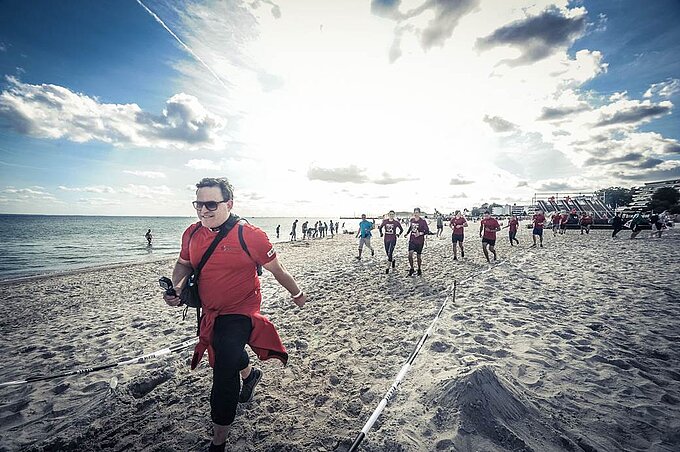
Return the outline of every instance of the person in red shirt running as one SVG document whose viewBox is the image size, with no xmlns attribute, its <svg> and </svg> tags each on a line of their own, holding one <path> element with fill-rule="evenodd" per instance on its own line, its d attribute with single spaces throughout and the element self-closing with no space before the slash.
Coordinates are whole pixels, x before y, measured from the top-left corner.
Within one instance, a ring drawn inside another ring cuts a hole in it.
<svg viewBox="0 0 680 452">
<path fill-rule="evenodd" d="M 209 451 L 224 451 L 228 426 L 234 421 L 238 402 L 250 402 L 256 384 L 262 378 L 262 371 L 251 366 L 244 346 L 248 343 L 261 360 L 276 358 L 286 363 L 288 356 L 274 325 L 260 313 L 261 294 L 256 265 L 261 265 L 273 274 L 276 280 L 291 294 L 293 302 L 301 308 L 308 299 L 295 280 L 283 267 L 265 233 L 256 227 L 239 221 L 219 243 L 203 267 L 198 282 L 198 290 L 203 310 L 200 325 L 199 341 L 192 359 L 192 369 L 197 366 L 206 350 L 213 370 L 213 379 L 210 400 L 213 436 Z M 231 212 L 233 205 L 233 188 L 226 178 L 204 178 L 197 184 L 196 199 L 193 204 L 200 222 L 190 226 L 183 234 L 181 252 L 173 270 L 172 281 L 178 294 L 223 226 L 234 224 L 237 219 Z M 164 294 L 163 298 L 168 305 L 178 307 L 182 302 L 180 296 Z M 240 242 L 239 231 L 248 250 L 248 255 Z M 239 372 L 243 380 L 243 388 L 240 384 Z"/>
<path fill-rule="evenodd" d="M 494 256 L 494 261 L 497 260 L 497 254 L 495 250 L 496 232 L 501 230 L 500 224 L 498 222 L 495 218 L 491 217 L 489 212 L 485 210 L 484 217 L 480 223 L 480 227 L 479 234 L 482 239 L 482 248 L 488 264 L 490 261 L 488 251 L 492 252 Z"/>
<path fill-rule="evenodd" d="M 561 216 L 559 212 L 555 212 L 555 213 L 551 215 L 552 227 L 553 233 L 555 237 L 558 234 L 560 227 Z"/>
<path fill-rule="evenodd" d="M 454 260 L 457 260 L 457 249 L 456 245 L 457 243 L 461 253 L 461 258 L 465 257 L 464 256 L 463 239 L 464 241 L 464 228 L 468 227 L 468 224 L 466 220 L 459 210 L 456 210 L 454 217 L 450 221 L 449 225 L 452 231 L 452 241 Z"/>
<path fill-rule="evenodd" d="M 516 236 L 518 229 L 519 225 L 519 221 L 517 217 L 514 215 L 512 215 L 506 227 L 509 229 L 509 237 L 510 245 L 513 246 L 515 241 L 519 246 L 519 242 L 516 238 Z"/>
<path fill-rule="evenodd" d="M 584 212 L 581 217 L 579 222 L 580 224 L 581 234 L 582 236 L 585 230 L 585 234 L 589 234 L 590 229 L 592 224 L 593 224 L 593 219 L 588 212 Z"/>
<path fill-rule="evenodd" d="M 408 256 L 410 267 L 408 274 L 408 276 L 413 276 L 414 272 L 413 259 L 413 253 L 417 253 L 417 259 L 418 267 L 417 274 L 418 276 L 422 275 L 421 266 L 422 263 L 421 256 L 425 241 L 425 235 L 430 233 L 427 221 L 420 217 L 421 212 L 420 208 L 414 208 L 414 217 L 410 220 L 408 228 L 405 235 L 409 235 Z"/>
<path fill-rule="evenodd" d="M 404 231 L 399 221 L 395 220 L 395 212 L 391 209 L 388 214 L 388 219 L 384 219 L 378 229 L 381 236 L 384 236 L 384 245 L 388 260 L 388 265 L 385 271 L 386 274 L 389 274 L 390 266 L 394 269 L 396 264 L 393 255 L 394 250 L 396 246 L 397 238 Z"/>
<path fill-rule="evenodd" d="M 569 214 L 565 211 L 563 211 L 560 217 L 560 234 L 565 234 L 569 218 Z"/>
<path fill-rule="evenodd" d="M 533 217 L 533 228 L 532 235 L 533 243 L 532 248 L 536 248 L 536 238 L 539 237 L 540 241 L 540 247 L 543 247 L 543 233 L 545 221 L 545 217 L 542 210 L 537 210 L 535 215 Z M 559 226 L 559 215 L 553 215 L 553 231 L 555 232 L 556 224 L 558 228 Z M 557 219 L 554 217 L 558 217 Z"/>
</svg>

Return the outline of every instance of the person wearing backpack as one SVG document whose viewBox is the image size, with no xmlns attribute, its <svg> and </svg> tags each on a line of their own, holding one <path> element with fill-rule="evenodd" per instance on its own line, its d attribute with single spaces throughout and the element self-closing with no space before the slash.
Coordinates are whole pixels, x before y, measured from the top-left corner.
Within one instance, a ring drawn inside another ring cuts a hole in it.
<svg viewBox="0 0 680 452">
<path fill-rule="evenodd" d="M 189 276 L 198 269 L 197 286 L 203 314 L 200 318 L 199 338 L 190 367 L 195 368 L 207 350 L 210 366 L 214 369 L 210 401 L 213 436 L 209 451 L 224 451 L 228 426 L 234 421 L 238 402 L 250 402 L 255 387 L 262 377 L 262 371 L 251 366 L 244 347 L 247 343 L 261 360 L 276 358 L 286 364 L 288 355 L 273 324 L 260 313 L 261 297 L 257 266 L 261 265 L 273 274 L 276 280 L 291 294 L 292 301 L 301 308 L 308 299 L 295 280 L 279 262 L 275 250 L 262 229 L 240 221 L 231 211 L 233 207 L 233 189 L 227 178 L 204 178 L 197 184 L 196 199 L 193 204 L 200 222 L 188 227 L 182 237 L 182 247 L 172 275 L 172 282 L 180 296 L 164 294 L 164 301 L 171 306 L 180 306 L 182 302 L 182 290 Z M 241 389 L 239 372 L 244 379 Z"/>
</svg>

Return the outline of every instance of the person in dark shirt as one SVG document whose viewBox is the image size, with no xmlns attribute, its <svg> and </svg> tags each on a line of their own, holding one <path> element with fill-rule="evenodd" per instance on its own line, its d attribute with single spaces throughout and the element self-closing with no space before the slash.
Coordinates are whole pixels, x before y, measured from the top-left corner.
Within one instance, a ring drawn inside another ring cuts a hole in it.
<svg viewBox="0 0 680 452">
<path fill-rule="evenodd" d="M 424 247 L 425 239 L 425 235 L 430 233 L 427 221 L 420 217 L 421 212 L 420 208 L 414 208 L 414 217 L 410 220 L 408 229 L 404 235 L 409 236 L 408 256 L 410 267 L 408 274 L 408 276 L 412 276 L 415 272 L 413 262 L 413 253 L 417 253 L 417 258 L 418 268 L 417 272 L 418 276 L 422 275 L 421 264 L 422 266 L 422 260 L 421 255 Z"/>
<path fill-rule="evenodd" d="M 492 217 L 488 211 L 484 211 L 484 217 L 480 223 L 480 227 L 479 234 L 482 239 L 482 249 L 488 263 L 490 262 L 488 251 L 492 252 L 494 256 L 494 261 L 497 260 L 497 254 L 495 250 L 496 232 L 501 230 L 500 225 L 496 219 Z"/>
<path fill-rule="evenodd" d="M 620 212 L 617 212 L 612 220 L 613 230 L 612 234 L 612 238 L 616 238 L 617 234 L 623 229 L 623 225 L 624 223 Z"/>
<path fill-rule="evenodd" d="M 388 260 L 388 265 L 385 272 L 388 275 L 390 267 L 395 268 L 396 263 L 393 257 L 393 253 L 396 246 L 398 236 L 403 232 L 403 228 L 399 222 L 400 221 L 395 220 L 395 212 L 391 209 L 388 214 L 388 219 L 384 219 L 378 229 L 381 236 L 384 236 L 384 245 Z"/>
</svg>

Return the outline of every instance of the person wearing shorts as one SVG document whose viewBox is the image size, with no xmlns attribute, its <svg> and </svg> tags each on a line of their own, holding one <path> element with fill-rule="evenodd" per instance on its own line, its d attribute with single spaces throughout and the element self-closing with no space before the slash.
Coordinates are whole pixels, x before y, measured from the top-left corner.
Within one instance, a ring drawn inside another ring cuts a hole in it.
<svg viewBox="0 0 680 452">
<path fill-rule="evenodd" d="M 558 234 L 560 227 L 561 216 L 558 211 L 551 216 L 553 234 L 555 236 Z M 540 211 L 538 212 L 542 213 L 544 212 Z"/>
<path fill-rule="evenodd" d="M 422 275 L 421 264 L 422 266 L 422 259 L 421 257 L 425 241 L 425 235 L 430 233 L 429 228 L 427 223 L 424 219 L 420 217 L 421 212 L 420 208 L 414 208 L 414 217 L 410 220 L 408 228 L 405 235 L 409 235 L 408 256 L 410 268 L 407 276 L 411 276 L 415 273 L 414 269 L 413 254 L 417 253 L 417 262 L 418 266 L 417 273 L 418 276 Z"/>
<path fill-rule="evenodd" d="M 516 238 L 517 233 L 519 225 L 519 220 L 514 214 L 510 219 L 508 223 L 509 233 L 509 237 L 510 245 L 513 246 L 515 241 L 519 246 L 519 242 Z"/>
<path fill-rule="evenodd" d="M 454 260 L 457 260 L 457 245 L 460 250 L 462 259 L 464 256 L 464 249 L 463 245 L 464 237 L 464 228 L 469 226 L 466 220 L 459 210 L 457 210 L 454 216 L 450 221 L 449 225 L 452 231 L 452 241 Z"/>
<path fill-rule="evenodd" d="M 373 229 L 374 223 L 367 220 L 365 214 L 362 214 L 361 218 L 362 220 L 359 224 L 359 229 L 356 236 L 360 239 L 359 244 L 357 260 L 361 259 L 362 252 L 364 245 L 371 250 L 371 255 L 374 256 L 375 252 L 370 242 L 371 236 L 371 230 Z"/>
<path fill-rule="evenodd" d="M 482 249 L 488 263 L 490 263 L 489 254 L 490 250 L 494 257 L 494 261 L 497 260 L 497 254 L 495 250 L 496 234 L 501 228 L 497 220 L 491 216 L 489 212 L 485 210 L 484 217 L 480 223 L 480 227 L 479 234 L 482 239 Z"/>
<path fill-rule="evenodd" d="M 590 229 L 592 224 L 593 224 L 593 218 L 586 212 L 584 212 L 579 220 L 581 232 L 581 235 L 585 234 L 583 233 L 589 234 Z"/>
<path fill-rule="evenodd" d="M 545 221 L 545 217 L 542 211 L 539 209 L 533 217 L 533 229 L 532 233 L 533 243 L 532 247 L 536 247 L 537 244 L 536 241 L 537 236 L 540 240 L 540 247 L 543 247 L 543 230 Z M 559 215 L 555 215 L 553 215 L 553 231 L 555 231 L 555 224 L 559 225 L 559 220 L 554 219 L 557 216 L 559 219 Z"/>
<path fill-rule="evenodd" d="M 560 217 L 560 234 L 565 234 L 569 218 L 569 214 L 567 212 L 563 212 Z"/>
</svg>

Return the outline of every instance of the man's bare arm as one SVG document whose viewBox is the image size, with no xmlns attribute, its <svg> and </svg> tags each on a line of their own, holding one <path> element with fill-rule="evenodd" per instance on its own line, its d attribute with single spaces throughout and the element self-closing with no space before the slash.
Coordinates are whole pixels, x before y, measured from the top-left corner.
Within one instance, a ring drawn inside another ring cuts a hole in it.
<svg viewBox="0 0 680 452">
<path fill-rule="evenodd" d="M 294 278 L 283 266 L 279 261 L 277 257 L 270 262 L 263 265 L 265 269 L 272 273 L 275 278 L 293 297 L 296 295 L 302 293 L 298 298 L 293 298 L 293 302 L 301 308 L 307 300 L 307 295 L 302 292 Z"/>
</svg>

